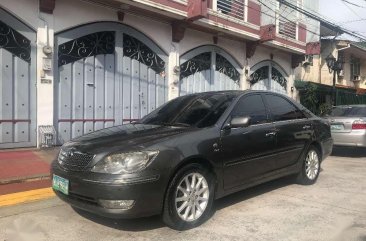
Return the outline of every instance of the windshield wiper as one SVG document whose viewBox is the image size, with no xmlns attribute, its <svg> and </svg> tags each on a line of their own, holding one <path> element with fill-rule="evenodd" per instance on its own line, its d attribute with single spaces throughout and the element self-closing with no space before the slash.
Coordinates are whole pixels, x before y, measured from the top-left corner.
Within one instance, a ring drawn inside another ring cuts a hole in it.
<svg viewBox="0 0 366 241">
<path fill-rule="evenodd" d="M 191 127 L 191 125 L 184 123 L 174 122 L 174 123 L 160 122 L 162 123 L 157 123 L 157 124 L 165 126 L 176 126 L 187 127 Z"/>
</svg>

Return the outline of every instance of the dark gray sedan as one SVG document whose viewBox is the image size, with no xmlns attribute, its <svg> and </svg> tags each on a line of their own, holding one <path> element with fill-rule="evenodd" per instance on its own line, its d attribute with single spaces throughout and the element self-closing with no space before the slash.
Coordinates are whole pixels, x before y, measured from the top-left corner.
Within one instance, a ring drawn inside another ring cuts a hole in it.
<svg viewBox="0 0 366 241">
<path fill-rule="evenodd" d="M 269 92 L 253 91 L 226 91 L 194 94 L 175 98 L 146 116 L 138 122 L 97 131 L 75 139 L 63 145 L 57 159 L 52 163 L 53 189 L 60 198 L 74 207 L 108 217 L 123 218 L 131 218 L 161 214 L 164 221 L 170 227 L 181 230 L 198 226 L 208 218 L 214 200 L 255 185 L 288 175 L 294 175 L 301 184 L 313 184 L 318 178 L 321 162 L 331 153 L 333 144 L 328 122 L 315 116 L 302 106 L 285 96 Z"/>
</svg>

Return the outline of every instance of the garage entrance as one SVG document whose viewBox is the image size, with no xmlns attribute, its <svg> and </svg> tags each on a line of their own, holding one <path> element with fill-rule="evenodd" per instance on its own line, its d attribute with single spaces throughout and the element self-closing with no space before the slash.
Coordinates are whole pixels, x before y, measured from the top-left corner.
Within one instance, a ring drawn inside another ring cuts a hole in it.
<svg viewBox="0 0 366 241">
<path fill-rule="evenodd" d="M 132 28 L 121 24 L 108 22 L 91 24 L 57 34 L 56 39 L 58 47 L 57 51 L 58 81 L 55 86 L 57 95 L 55 116 L 56 126 L 58 133 L 58 142 L 62 143 L 78 136 L 104 128 L 131 122 L 139 119 L 167 101 L 167 80 L 164 75 L 167 61 L 167 55 L 159 47 L 143 34 Z"/>
<path fill-rule="evenodd" d="M 287 95 L 287 78 L 288 76 L 282 68 L 278 65 L 272 61 L 263 61 L 253 66 L 251 69 L 252 74 L 250 76 L 251 89 L 256 90 L 267 90 Z"/>
<path fill-rule="evenodd" d="M 235 90 L 240 89 L 240 76 L 242 71 L 239 65 L 227 52 L 222 49 L 215 46 L 201 46 L 203 47 L 196 48 L 181 56 L 180 61 L 180 95 L 184 95 L 199 92 L 225 90 Z"/>
<path fill-rule="evenodd" d="M 0 8 L 0 148 L 7 148 L 28 147 L 36 145 L 36 52 L 36 35 L 35 31 L 27 26 L 4 10 Z"/>
</svg>

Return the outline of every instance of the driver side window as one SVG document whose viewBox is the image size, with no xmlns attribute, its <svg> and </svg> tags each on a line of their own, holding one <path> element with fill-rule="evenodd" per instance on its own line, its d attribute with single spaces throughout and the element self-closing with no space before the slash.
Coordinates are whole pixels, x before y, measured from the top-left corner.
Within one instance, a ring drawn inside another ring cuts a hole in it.
<svg viewBox="0 0 366 241">
<path fill-rule="evenodd" d="M 250 125 L 267 123 L 268 121 L 266 109 L 262 98 L 260 94 L 255 94 L 248 96 L 244 96 L 239 100 L 232 113 L 232 118 L 239 117 L 250 117 Z"/>
</svg>

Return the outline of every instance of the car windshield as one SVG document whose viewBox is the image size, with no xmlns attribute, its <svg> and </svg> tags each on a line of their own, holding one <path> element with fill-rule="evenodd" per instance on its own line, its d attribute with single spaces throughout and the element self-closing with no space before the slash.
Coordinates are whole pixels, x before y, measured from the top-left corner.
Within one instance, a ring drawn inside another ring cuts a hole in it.
<svg viewBox="0 0 366 241">
<path fill-rule="evenodd" d="M 214 125 L 236 96 L 235 94 L 219 93 L 214 94 L 198 95 L 189 95 L 177 98 L 168 102 L 141 119 L 142 120 L 138 123 L 177 126 L 187 126 L 185 127 L 195 126 L 201 128 L 208 127 Z"/>
<path fill-rule="evenodd" d="M 366 107 L 345 106 L 339 106 L 333 108 L 330 114 L 330 116 L 337 117 L 366 117 Z"/>
</svg>

